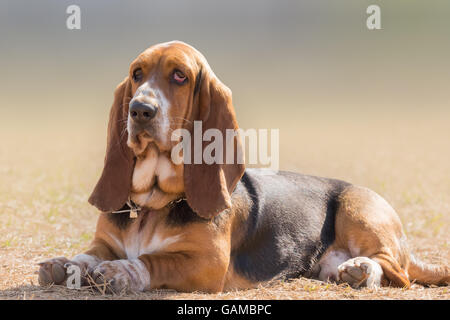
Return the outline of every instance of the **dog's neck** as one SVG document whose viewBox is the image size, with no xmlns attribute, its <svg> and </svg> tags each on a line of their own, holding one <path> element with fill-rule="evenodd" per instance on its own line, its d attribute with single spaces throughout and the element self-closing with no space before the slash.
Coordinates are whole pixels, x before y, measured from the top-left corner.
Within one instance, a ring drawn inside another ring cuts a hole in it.
<svg viewBox="0 0 450 320">
<path fill-rule="evenodd" d="M 166 206 L 175 200 L 183 197 L 184 190 L 183 171 L 183 165 L 176 165 L 172 162 L 168 153 L 161 153 L 154 144 L 149 144 L 145 151 L 137 157 L 132 180 L 132 191 L 130 197 L 133 202 L 139 206 L 151 209 L 160 209 Z"/>
</svg>

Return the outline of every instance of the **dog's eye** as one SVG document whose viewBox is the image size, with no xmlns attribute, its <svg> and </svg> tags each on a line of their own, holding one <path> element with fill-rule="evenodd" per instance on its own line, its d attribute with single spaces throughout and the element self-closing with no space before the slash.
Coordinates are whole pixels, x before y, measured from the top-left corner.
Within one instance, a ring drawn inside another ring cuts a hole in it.
<svg viewBox="0 0 450 320">
<path fill-rule="evenodd" d="M 134 70 L 132 76 L 134 82 L 138 82 L 142 80 L 143 76 L 143 72 L 141 68 L 138 68 Z"/>
<path fill-rule="evenodd" d="M 180 70 L 175 70 L 173 74 L 173 78 L 176 83 L 178 84 L 182 84 L 186 82 L 187 78 Z"/>
</svg>

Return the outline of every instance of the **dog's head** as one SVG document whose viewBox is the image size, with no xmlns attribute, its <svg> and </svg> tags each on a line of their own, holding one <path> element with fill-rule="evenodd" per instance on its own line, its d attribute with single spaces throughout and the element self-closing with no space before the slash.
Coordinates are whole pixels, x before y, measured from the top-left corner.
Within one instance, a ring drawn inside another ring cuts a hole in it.
<svg viewBox="0 0 450 320">
<path fill-rule="evenodd" d="M 214 129 L 225 137 L 227 129 L 237 130 L 238 127 L 232 103 L 231 92 L 214 74 L 203 55 L 187 44 L 180 42 L 170 42 L 153 46 L 143 52 L 131 63 L 128 77 L 117 87 L 109 121 L 107 148 L 103 173 L 88 201 L 104 212 L 116 211 L 125 204 L 130 194 L 135 157 L 143 155 L 150 143 L 155 146 L 163 153 L 170 153 L 173 147 L 179 143 L 179 139 L 174 139 L 173 132 L 178 129 L 185 129 L 191 132 L 191 160 L 184 164 L 184 191 L 190 207 L 201 216 L 207 218 L 212 217 L 231 206 L 231 194 L 244 171 L 244 166 L 238 158 L 243 152 L 239 135 L 234 136 L 233 150 L 223 150 L 224 159 L 228 157 L 227 152 L 232 152 L 233 161 L 224 163 L 210 163 L 194 161 L 195 154 L 201 153 L 202 160 L 204 148 L 209 144 L 204 140 L 199 148 L 194 146 L 195 137 L 193 133 L 194 121 L 202 121 L 202 133 L 209 129 Z"/>
</svg>

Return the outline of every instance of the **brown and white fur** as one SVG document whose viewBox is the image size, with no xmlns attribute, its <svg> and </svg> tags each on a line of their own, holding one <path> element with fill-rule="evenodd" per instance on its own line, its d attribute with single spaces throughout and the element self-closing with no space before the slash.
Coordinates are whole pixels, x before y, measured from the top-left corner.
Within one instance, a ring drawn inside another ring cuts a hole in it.
<svg viewBox="0 0 450 320">
<path fill-rule="evenodd" d="M 114 292 L 151 290 L 157 288 L 169 288 L 181 291 L 201 291 L 210 292 L 253 287 L 259 283 L 273 279 L 300 276 L 314 277 L 324 281 L 346 282 L 355 287 L 363 286 L 374 287 L 385 285 L 408 288 L 412 281 L 424 284 L 448 285 L 450 280 L 449 266 L 432 266 L 417 262 L 409 252 L 400 220 L 393 208 L 375 192 L 340 181 L 285 172 L 267 176 L 255 170 L 246 170 L 242 164 L 173 164 L 169 153 L 178 141 L 172 141 L 171 135 L 174 130 L 182 128 L 192 131 L 192 121 L 203 121 L 203 130 L 214 128 L 222 131 L 238 128 L 231 99 L 231 91 L 218 80 L 202 55 L 189 45 L 179 42 L 171 42 L 153 46 L 142 53 L 130 66 L 129 76 L 117 87 L 109 121 L 107 148 L 103 173 L 90 199 L 91 203 L 101 210 L 94 239 L 87 251 L 71 259 L 55 258 L 42 262 L 38 276 L 41 284 L 63 284 L 67 278 L 66 271 L 70 264 L 81 266 L 84 275 L 98 283 L 108 283 L 109 290 Z M 130 106 L 138 104 L 152 109 L 152 118 L 139 123 L 131 118 Z M 125 208 L 129 197 L 143 209 L 134 220 L 126 214 L 113 212 Z M 240 139 L 236 137 L 236 150 L 241 148 Z"/>
</svg>

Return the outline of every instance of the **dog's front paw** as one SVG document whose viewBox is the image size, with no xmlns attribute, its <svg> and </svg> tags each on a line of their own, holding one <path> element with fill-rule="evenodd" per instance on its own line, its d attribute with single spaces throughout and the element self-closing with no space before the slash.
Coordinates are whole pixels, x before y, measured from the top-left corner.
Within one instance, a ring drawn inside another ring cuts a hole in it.
<svg viewBox="0 0 450 320">
<path fill-rule="evenodd" d="M 39 273 L 38 281 L 41 286 L 46 286 L 52 284 L 58 285 L 63 284 L 67 277 L 67 268 L 64 266 L 71 261 L 64 257 L 59 257 L 57 258 L 49 259 L 39 263 L 38 265 L 40 266 Z"/>
<path fill-rule="evenodd" d="M 99 290 L 107 293 L 122 294 L 128 292 L 138 292 L 143 291 L 150 286 L 150 275 L 143 262 L 138 259 L 134 259 L 130 260 L 122 260 L 106 261 L 101 263 L 92 270 L 91 276 Z"/>
</svg>

